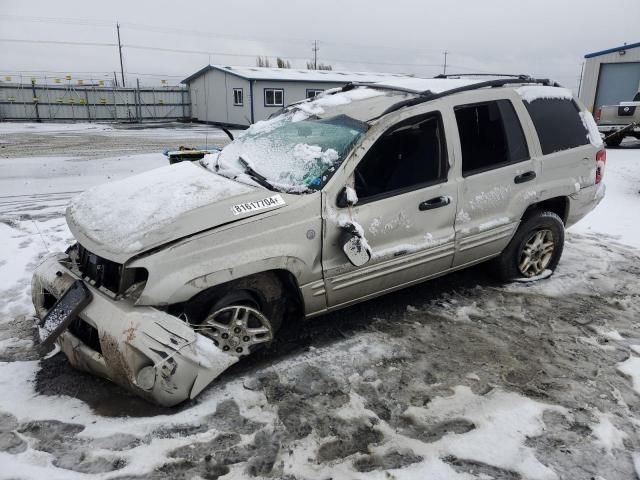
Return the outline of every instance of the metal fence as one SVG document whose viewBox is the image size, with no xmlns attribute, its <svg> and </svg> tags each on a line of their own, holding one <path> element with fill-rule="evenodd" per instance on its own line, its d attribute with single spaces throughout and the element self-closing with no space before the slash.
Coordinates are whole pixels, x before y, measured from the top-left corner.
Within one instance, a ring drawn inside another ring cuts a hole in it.
<svg viewBox="0 0 640 480">
<path fill-rule="evenodd" d="M 33 81 L 29 83 L 0 83 L 0 120 L 51 121 L 61 120 L 68 121 L 127 121 L 134 122 L 156 120 L 172 120 L 189 119 L 192 115 L 188 89 L 180 87 L 145 87 L 125 88 L 113 86 L 65 84 L 61 85 L 39 84 Z"/>
</svg>

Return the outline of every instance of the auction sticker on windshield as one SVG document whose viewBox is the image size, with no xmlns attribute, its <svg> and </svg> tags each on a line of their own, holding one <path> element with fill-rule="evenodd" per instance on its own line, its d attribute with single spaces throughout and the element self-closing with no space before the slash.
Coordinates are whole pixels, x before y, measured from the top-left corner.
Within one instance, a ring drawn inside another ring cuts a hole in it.
<svg viewBox="0 0 640 480">
<path fill-rule="evenodd" d="M 287 204 L 280 195 L 275 195 L 259 200 L 255 201 L 236 204 L 231 207 L 234 215 L 239 215 L 278 206 L 283 206 Z"/>
</svg>

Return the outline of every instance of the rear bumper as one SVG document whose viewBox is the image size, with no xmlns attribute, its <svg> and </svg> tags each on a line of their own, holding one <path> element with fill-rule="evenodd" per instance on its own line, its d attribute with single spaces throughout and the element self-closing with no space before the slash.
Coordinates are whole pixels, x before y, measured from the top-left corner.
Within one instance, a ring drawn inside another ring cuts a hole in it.
<svg viewBox="0 0 640 480">
<path fill-rule="evenodd" d="M 569 196 L 570 201 L 569 208 L 569 212 L 566 225 L 568 227 L 574 224 L 584 217 L 598 205 L 604 197 L 606 190 L 605 184 L 601 182 L 601 183 L 580 189 L 579 191 Z"/>
<path fill-rule="evenodd" d="M 237 362 L 237 358 L 221 351 L 207 338 L 197 333 L 184 322 L 176 317 L 151 307 L 137 307 L 125 300 L 115 300 L 87 284 L 92 294 L 92 302 L 79 314 L 80 320 L 90 326 L 84 329 L 96 334 L 95 342 L 86 342 L 67 329 L 57 341 L 72 365 L 77 368 L 106 378 L 149 400 L 164 406 L 172 406 L 195 396 L 214 379 L 231 365 Z M 42 318 L 46 312 L 44 291 L 58 299 L 78 277 L 65 266 L 66 254 L 54 254 L 45 258 L 35 271 L 32 282 L 32 298 L 38 316 Z"/>
</svg>

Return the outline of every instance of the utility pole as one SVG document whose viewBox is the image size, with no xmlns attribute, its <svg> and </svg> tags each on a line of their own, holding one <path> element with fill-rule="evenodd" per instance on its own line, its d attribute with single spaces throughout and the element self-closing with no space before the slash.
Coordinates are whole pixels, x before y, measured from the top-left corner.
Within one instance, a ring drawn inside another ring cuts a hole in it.
<svg viewBox="0 0 640 480">
<path fill-rule="evenodd" d="M 313 53 L 314 57 L 314 70 L 316 70 L 318 69 L 317 60 L 317 54 L 319 49 L 317 44 L 317 40 L 314 40 L 314 44 L 312 48 Z"/>
<path fill-rule="evenodd" d="M 122 47 L 120 37 L 120 27 L 118 22 L 117 25 L 117 36 L 118 42 L 119 56 L 121 69 L 122 85 L 123 87 L 127 86 L 125 84 L 124 70 L 123 68 Z"/>
<path fill-rule="evenodd" d="M 584 73 L 584 68 L 585 64 L 583 61 L 581 65 L 581 70 L 579 80 L 578 93 L 578 97 L 580 97 L 582 84 L 582 81 Z"/>
<path fill-rule="evenodd" d="M 447 57 L 449 52 L 448 51 L 444 51 L 444 61 L 443 70 L 443 74 L 446 75 L 447 65 Z"/>
</svg>

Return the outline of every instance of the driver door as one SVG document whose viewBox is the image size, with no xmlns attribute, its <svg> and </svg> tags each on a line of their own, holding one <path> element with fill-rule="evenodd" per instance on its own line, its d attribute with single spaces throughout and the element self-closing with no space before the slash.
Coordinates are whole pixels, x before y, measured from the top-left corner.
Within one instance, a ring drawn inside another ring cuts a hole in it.
<svg viewBox="0 0 640 480">
<path fill-rule="evenodd" d="M 454 252 L 454 223 L 456 211 L 457 187 L 455 180 L 449 180 L 449 158 L 442 117 L 439 112 L 431 112 L 401 121 L 381 135 L 356 166 L 351 177 L 358 199 L 355 205 L 343 208 L 337 206 L 336 195 L 326 194 L 323 198 L 323 215 L 325 219 L 325 233 L 323 240 L 323 271 L 329 309 L 340 307 L 421 281 L 451 268 Z M 343 250 L 345 234 L 341 226 L 350 222 L 359 227 L 372 251 L 371 260 L 359 267 L 352 265 Z"/>
</svg>

